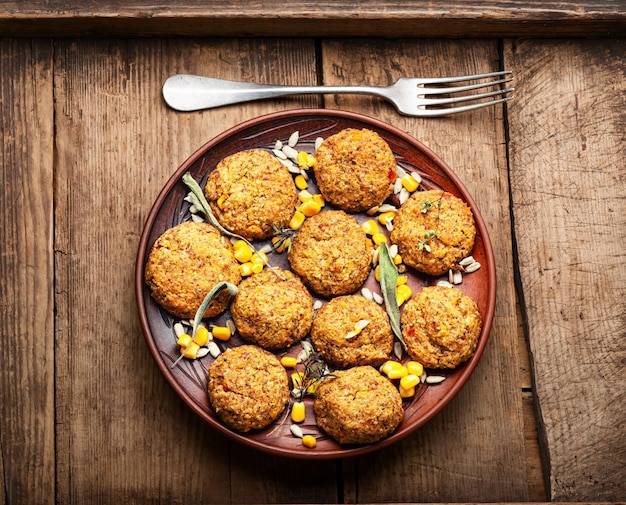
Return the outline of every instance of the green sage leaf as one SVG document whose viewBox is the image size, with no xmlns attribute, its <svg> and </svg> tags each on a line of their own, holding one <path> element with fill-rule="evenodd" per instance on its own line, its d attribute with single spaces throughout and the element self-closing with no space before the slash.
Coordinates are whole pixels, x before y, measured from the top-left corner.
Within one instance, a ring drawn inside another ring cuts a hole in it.
<svg viewBox="0 0 626 505">
<path fill-rule="evenodd" d="M 400 311 L 397 303 L 396 294 L 396 288 L 398 276 L 398 271 L 391 257 L 386 243 L 382 242 L 379 249 L 380 281 L 381 287 L 386 309 L 389 316 L 391 326 L 394 333 L 403 346 L 406 351 L 407 348 L 406 344 L 403 340 L 400 323 Z"/>
</svg>

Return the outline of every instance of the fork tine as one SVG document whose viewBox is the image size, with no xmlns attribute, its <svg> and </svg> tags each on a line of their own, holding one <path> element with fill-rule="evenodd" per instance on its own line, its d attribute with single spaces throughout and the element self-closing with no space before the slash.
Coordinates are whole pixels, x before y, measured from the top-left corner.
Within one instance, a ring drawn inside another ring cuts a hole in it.
<svg viewBox="0 0 626 505">
<path fill-rule="evenodd" d="M 448 77 L 438 78 L 421 78 L 420 80 L 422 84 L 441 84 L 452 83 L 471 80 L 475 80 L 487 78 L 492 77 L 498 77 L 507 75 L 512 73 L 512 71 L 500 71 L 488 73 L 478 74 L 462 76 Z"/>
<path fill-rule="evenodd" d="M 468 85 L 442 88 L 426 88 L 421 86 L 417 86 L 419 91 L 418 96 L 423 95 L 442 94 L 446 94 L 467 91 L 478 89 L 486 87 L 490 87 L 495 85 L 504 84 L 513 81 L 512 77 L 509 78 L 486 82 Z"/>
<path fill-rule="evenodd" d="M 505 88 L 507 89 L 497 90 L 493 91 L 484 93 L 445 98 L 429 98 L 423 99 L 425 105 L 441 105 L 453 103 L 457 103 L 467 101 L 481 99 L 513 92 L 515 88 Z"/>
<path fill-rule="evenodd" d="M 495 100 L 462 106 L 436 109 L 427 109 L 425 104 L 418 107 L 419 111 L 419 116 L 430 117 L 439 117 L 472 110 L 485 107 L 490 106 L 508 101 L 512 99 L 512 96 L 508 96 Z"/>
</svg>

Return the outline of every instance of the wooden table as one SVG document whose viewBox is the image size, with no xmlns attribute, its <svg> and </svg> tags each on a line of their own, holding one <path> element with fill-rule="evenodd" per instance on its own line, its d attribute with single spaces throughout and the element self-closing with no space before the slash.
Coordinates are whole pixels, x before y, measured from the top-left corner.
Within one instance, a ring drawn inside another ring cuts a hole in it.
<svg viewBox="0 0 626 505">
<path fill-rule="evenodd" d="M 626 286 L 623 261 L 626 244 L 626 2 L 467 2 L 463 7 L 441 0 L 419 7 L 410 2 L 253 2 L 244 8 L 235 3 L 110 2 L 68 2 L 0 1 L 0 174 L 0 316 L 1 340 L 0 503 L 184 503 L 528 502 L 533 501 L 613 502 L 626 501 Z M 264 113 L 299 107 L 328 107 L 359 112 L 393 124 L 428 145 L 450 165 L 472 193 L 489 227 L 497 264 L 498 298 L 491 340 L 476 371 L 460 394 L 432 421 L 405 440 L 382 451 L 354 459 L 331 461 L 291 460 L 267 455 L 232 442 L 201 422 L 176 395 L 157 370 L 142 338 L 133 293 L 133 271 L 139 236 L 152 202 L 175 168 L 199 146 L 228 127 Z M 293 84 L 389 84 L 398 77 L 472 73 L 502 69 L 513 70 L 516 80 L 515 99 L 506 105 L 436 120 L 402 117 L 387 103 L 371 97 L 337 96 L 288 98 L 185 114 L 168 109 L 161 97 L 161 84 L 171 74 L 183 72 L 254 81 Z"/>
</svg>

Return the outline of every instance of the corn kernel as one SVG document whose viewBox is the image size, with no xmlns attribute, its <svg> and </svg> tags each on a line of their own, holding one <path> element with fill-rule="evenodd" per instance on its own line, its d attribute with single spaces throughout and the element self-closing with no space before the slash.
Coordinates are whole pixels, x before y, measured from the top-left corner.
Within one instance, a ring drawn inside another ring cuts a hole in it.
<svg viewBox="0 0 626 505">
<path fill-rule="evenodd" d="M 389 379 L 400 379 L 405 376 L 408 375 L 408 371 L 405 366 L 398 362 L 392 362 L 394 364 L 391 365 L 386 374 Z"/>
<path fill-rule="evenodd" d="M 321 206 L 316 202 L 312 198 L 301 204 L 298 210 L 307 217 L 311 217 L 317 214 L 321 211 Z"/>
<path fill-rule="evenodd" d="M 363 230 L 366 234 L 374 236 L 375 235 L 380 233 L 380 230 L 375 220 L 371 219 L 372 220 L 365 221 L 361 226 Z"/>
<path fill-rule="evenodd" d="M 415 392 L 415 387 L 409 388 L 407 389 L 400 386 L 399 391 L 401 398 L 409 398 L 414 396 Z"/>
<path fill-rule="evenodd" d="M 296 366 L 297 364 L 297 358 L 292 356 L 283 356 L 280 361 L 282 365 L 286 368 L 292 368 Z"/>
<path fill-rule="evenodd" d="M 185 333 L 184 333 L 182 334 L 181 334 L 177 341 L 177 345 L 178 345 L 184 348 L 188 346 L 192 342 L 192 338 L 189 334 Z"/>
<path fill-rule="evenodd" d="M 291 374 L 291 378 L 293 386 L 294 387 L 300 387 L 303 385 L 302 383 L 304 379 L 304 372 L 295 372 Z"/>
<path fill-rule="evenodd" d="M 266 254 L 261 251 L 257 251 L 251 256 L 250 260 L 253 264 L 256 263 L 260 263 L 264 265 L 268 262 L 268 258 Z"/>
<path fill-rule="evenodd" d="M 230 339 L 232 335 L 231 329 L 226 326 L 213 326 L 211 332 L 214 338 L 222 341 L 226 341 Z"/>
<path fill-rule="evenodd" d="M 299 423 L 305 420 L 306 414 L 306 408 L 304 402 L 298 401 L 293 404 L 291 411 L 291 420 L 296 423 Z"/>
<path fill-rule="evenodd" d="M 227 197 L 228 196 L 224 194 L 219 197 L 217 201 L 217 206 L 221 209 L 225 208 L 224 207 L 225 201 Z"/>
<path fill-rule="evenodd" d="M 412 192 L 416 191 L 418 187 L 419 184 L 415 178 L 413 178 L 409 173 L 402 178 L 402 185 L 407 191 Z"/>
<path fill-rule="evenodd" d="M 246 277 L 252 275 L 253 273 L 252 268 L 253 264 L 251 262 L 248 262 L 240 264 L 240 273 L 242 277 Z"/>
<path fill-rule="evenodd" d="M 401 387 L 408 390 L 409 389 L 413 388 L 420 383 L 420 379 L 419 376 L 413 374 L 409 374 L 401 378 L 400 383 L 400 387 Z M 407 370 L 408 372 L 408 367 Z"/>
<path fill-rule="evenodd" d="M 393 367 L 395 362 L 390 360 L 387 360 L 380 368 L 380 372 L 386 375 L 388 374 L 389 370 Z"/>
<path fill-rule="evenodd" d="M 209 337 L 209 332 L 207 328 L 203 326 L 200 326 L 197 330 L 193 340 L 200 346 L 204 346 L 208 343 Z"/>
<path fill-rule="evenodd" d="M 395 216 L 395 212 L 391 211 L 387 212 L 386 212 L 379 214 L 378 219 L 379 223 L 383 225 L 385 225 L 393 221 L 393 220 Z"/>
<path fill-rule="evenodd" d="M 250 261 L 253 254 L 253 249 L 243 240 L 237 240 L 233 245 L 234 255 L 238 262 L 243 263 Z"/>
<path fill-rule="evenodd" d="M 419 377 L 423 374 L 424 370 L 423 365 L 420 363 L 416 361 L 408 361 L 406 365 L 408 372 Z"/>
<path fill-rule="evenodd" d="M 197 343 L 193 342 L 191 342 L 185 349 L 184 347 L 183 355 L 188 358 L 195 359 L 197 356 L 200 347 Z"/>
<path fill-rule="evenodd" d="M 397 286 L 404 285 L 408 282 L 408 278 L 407 277 L 403 275 L 399 275 L 397 278 L 396 284 Z"/>
<path fill-rule="evenodd" d="M 254 274 L 262 273 L 261 272 L 264 267 L 264 263 L 260 262 L 261 261 L 251 262 L 252 267 L 251 267 L 253 275 Z"/>
<path fill-rule="evenodd" d="M 381 278 L 380 275 L 380 265 L 377 265 L 375 269 L 375 278 L 379 283 Z"/>
<path fill-rule="evenodd" d="M 402 284 L 396 287 L 396 293 L 402 296 L 406 300 L 410 299 L 412 295 L 412 291 L 410 287 L 406 284 Z"/>
<path fill-rule="evenodd" d="M 308 187 L 308 182 L 304 177 L 304 176 L 300 174 L 295 177 L 294 181 L 297 188 L 301 190 L 306 190 Z"/>
<path fill-rule="evenodd" d="M 316 446 L 316 439 L 314 436 L 310 435 L 304 435 L 302 439 L 302 444 L 306 447 L 311 448 L 315 448 Z"/>
<path fill-rule="evenodd" d="M 324 207 L 325 205 L 325 201 L 323 195 L 322 195 L 318 193 L 317 194 L 313 194 L 313 201 L 314 201 L 320 205 L 320 207 Z"/>
<path fill-rule="evenodd" d="M 305 219 L 305 215 L 303 213 L 299 211 L 295 211 L 290 221 L 289 226 L 291 229 L 295 230 L 299 229 L 302 225 Z"/>
<path fill-rule="evenodd" d="M 386 236 L 381 233 L 377 233 L 376 235 L 375 233 L 372 237 L 373 242 L 377 245 L 380 245 L 381 243 L 385 243 L 388 241 L 387 240 Z"/>
<path fill-rule="evenodd" d="M 313 194 L 308 191 L 307 189 L 303 189 L 298 193 L 298 197 L 299 201 L 304 203 L 305 202 L 312 199 L 313 198 Z"/>
<path fill-rule="evenodd" d="M 402 258 L 400 254 L 396 254 L 392 259 L 393 263 L 396 265 L 400 265 L 402 262 Z"/>
<path fill-rule="evenodd" d="M 272 239 L 272 243 L 276 252 L 281 253 L 286 249 L 288 249 L 291 243 L 291 238 L 287 238 L 281 241 L 281 237 L 273 237 Z"/>
</svg>

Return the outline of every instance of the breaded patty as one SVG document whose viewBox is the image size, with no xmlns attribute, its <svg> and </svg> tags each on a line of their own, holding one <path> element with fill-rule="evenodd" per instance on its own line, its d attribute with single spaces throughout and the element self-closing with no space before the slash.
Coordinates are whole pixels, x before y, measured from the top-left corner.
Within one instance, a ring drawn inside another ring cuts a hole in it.
<svg viewBox="0 0 626 505">
<path fill-rule="evenodd" d="M 275 271 L 267 269 L 243 280 L 239 286 L 239 291 L 230 306 L 232 316 L 238 331 L 243 338 L 266 349 L 278 349 L 288 347 L 301 340 L 309 331 L 313 317 L 313 299 L 299 278 L 291 272 L 274 267 Z M 287 278 L 282 280 L 277 274 Z"/>
<path fill-rule="evenodd" d="M 389 358 L 393 348 L 393 334 L 387 313 L 375 302 L 358 295 L 346 295 L 332 299 L 317 311 L 311 330 L 312 342 L 317 350 L 321 353 L 325 361 L 337 367 L 345 368 L 360 365 L 369 365 L 378 366 Z M 351 334 L 359 321 L 368 321 L 367 325 L 355 336 Z"/>
<path fill-rule="evenodd" d="M 250 150 L 238 152 L 221 160 L 210 174 L 205 187 L 205 193 L 212 210 L 220 224 L 229 230 L 250 240 L 269 238 L 273 233 L 272 225 L 288 224 L 294 211 L 297 195 L 293 179 L 287 168 L 283 165 L 269 152 L 261 150 Z"/>
<path fill-rule="evenodd" d="M 373 245 L 355 218 L 338 209 L 323 212 L 305 220 L 294 239 L 288 257 L 292 270 L 300 276 L 308 287 L 318 294 L 324 296 L 333 296 L 352 293 L 363 284 L 370 272 Z"/>
<path fill-rule="evenodd" d="M 415 360 L 430 368 L 454 368 L 471 357 L 476 348 L 482 325 L 482 318 L 474 300 L 455 287 L 428 286 L 422 289 L 404 305 L 401 315 L 401 325 L 403 337 L 407 345 L 409 355 Z"/>
<path fill-rule="evenodd" d="M 208 223 L 185 222 L 165 231 L 155 242 L 150 252 L 145 269 L 145 282 L 150 288 L 152 297 L 171 314 L 183 319 L 193 318 L 205 297 L 219 282 L 224 281 L 237 285 L 241 280 L 239 265 L 234 256 L 232 244 L 214 227 Z M 210 304 L 203 317 L 212 317 L 225 310 L 229 302 L 229 294 L 225 290 Z"/>
<path fill-rule="evenodd" d="M 283 411 L 289 399 L 289 388 L 286 370 L 274 355 L 254 345 L 245 345 L 228 349 L 223 353 L 210 365 L 208 373 L 208 390 L 210 403 L 218 417 L 232 429 L 242 432 L 263 428 L 272 423 Z"/>
<path fill-rule="evenodd" d="M 349 212 L 357 212 L 366 210 L 380 204 L 391 194 L 396 176 L 396 162 L 393 152 L 385 140 L 376 132 L 366 129 L 347 128 L 325 139 L 317 150 L 314 168 L 317 184 L 324 198 L 339 208 Z"/>
<path fill-rule="evenodd" d="M 476 230 L 474 218 L 469 206 L 456 196 L 440 190 L 416 191 L 401 207 L 396 214 L 390 236 L 391 241 L 398 245 L 399 251 L 405 263 L 421 272 L 436 276 L 445 273 L 470 253 L 474 245 Z"/>
<path fill-rule="evenodd" d="M 396 430 L 403 417 L 402 399 L 397 388 L 387 379 L 371 366 L 361 366 L 334 372 L 335 378 L 325 380 L 319 384 L 314 402 L 314 408 L 317 425 L 324 431 L 341 444 L 363 444 L 376 442 L 388 436 Z"/>
</svg>

